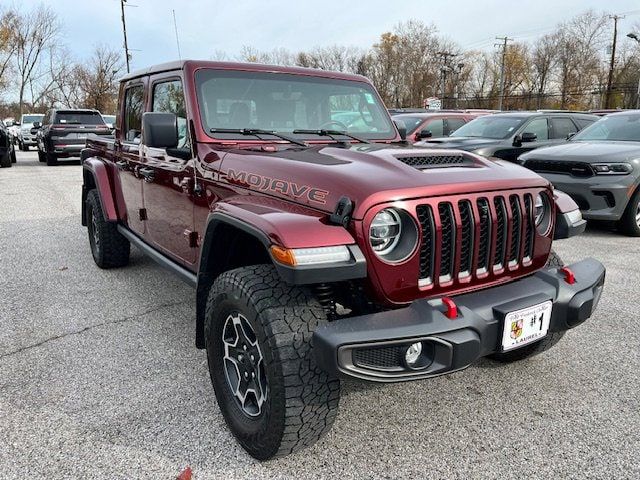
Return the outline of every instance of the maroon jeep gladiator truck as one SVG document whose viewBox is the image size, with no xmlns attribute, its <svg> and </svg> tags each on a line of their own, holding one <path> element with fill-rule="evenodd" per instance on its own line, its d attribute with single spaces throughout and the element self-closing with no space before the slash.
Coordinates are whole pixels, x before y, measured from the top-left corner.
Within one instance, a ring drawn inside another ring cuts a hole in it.
<svg viewBox="0 0 640 480">
<path fill-rule="evenodd" d="M 221 62 L 181 61 L 156 66 L 128 75 L 121 82 L 115 137 L 89 136 L 83 154 L 82 216 L 94 260 L 101 269 L 126 266 L 132 244 L 196 288 L 195 345 L 206 351 L 214 392 L 228 426 L 244 449 L 260 460 L 285 455 L 315 443 L 332 426 L 338 409 L 341 377 L 376 382 L 418 380 L 459 371 L 485 356 L 505 363 L 527 358 L 554 346 L 566 332 L 588 319 L 601 298 L 606 268 L 591 258 L 565 267 L 552 249 L 552 240 L 583 232 L 585 226 L 576 204 L 535 173 L 514 164 L 464 152 L 413 147 L 404 140 L 402 124 L 394 124 L 372 84 L 365 77 L 319 70 Z"/>
</svg>

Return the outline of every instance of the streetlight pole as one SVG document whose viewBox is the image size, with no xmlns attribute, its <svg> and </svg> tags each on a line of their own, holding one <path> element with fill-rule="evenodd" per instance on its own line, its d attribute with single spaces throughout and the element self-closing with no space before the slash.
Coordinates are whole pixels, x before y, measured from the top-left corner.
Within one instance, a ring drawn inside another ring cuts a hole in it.
<svg viewBox="0 0 640 480">
<path fill-rule="evenodd" d="M 640 78 L 639 76 L 638 84 L 636 102 L 636 109 L 640 109 Z M 640 44 L 640 38 L 637 34 L 632 32 L 633 33 L 628 33 L 627 36 L 628 37 L 634 40 Z"/>
</svg>

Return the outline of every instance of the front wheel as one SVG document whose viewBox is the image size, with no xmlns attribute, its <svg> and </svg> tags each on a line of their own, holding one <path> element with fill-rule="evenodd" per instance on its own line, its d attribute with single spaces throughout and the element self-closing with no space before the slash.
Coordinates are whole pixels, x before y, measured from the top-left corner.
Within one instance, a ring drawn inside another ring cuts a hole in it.
<svg viewBox="0 0 640 480">
<path fill-rule="evenodd" d="M 11 163 L 16 163 L 17 161 L 15 150 L 15 148 L 12 148 L 11 151 Z"/>
<path fill-rule="evenodd" d="M 490 358 L 499 362 L 508 363 L 525 359 L 534 356 L 551 348 L 561 340 L 566 332 L 562 331 L 560 332 L 548 332 L 544 338 L 536 342 L 507 352 L 497 353 L 492 354 Z M 558 254 L 553 250 L 551 250 L 546 266 L 549 267 L 563 267 L 564 263 Z"/>
<path fill-rule="evenodd" d="M 45 153 L 45 157 L 47 166 L 57 166 L 58 164 L 58 160 L 57 156 L 53 153 Z"/>
<path fill-rule="evenodd" d="M 38 158 L 39 162 L 43 163 L 46 162 L 46 154 L 42 151 L 38 149 Z"/>
<path fill-rule="evenodd" d="M 315 362 L 312 345 L 312 336 L 315 329 L 327 321 L 325 311 L 308 289 L 284 284 L 272 265 L 258 265 L 225 272 L 213 283 L 207 300 L 205 334 L 210 376 L 220 408 L 228 426 L 243 448 L 256 459 L 263 460 L 285 455 L 311 445 L 330 429 L 336 416 L 340 393 L 340 382 L 318 368 Z"/>
<path fill-rule="evenodd" d="M 630 200 L 620 221 L 619 224 L 620 229 L 627 235 L 636 237 L 640 236 L 640 189 L 639 187 Z"/>
</svg>

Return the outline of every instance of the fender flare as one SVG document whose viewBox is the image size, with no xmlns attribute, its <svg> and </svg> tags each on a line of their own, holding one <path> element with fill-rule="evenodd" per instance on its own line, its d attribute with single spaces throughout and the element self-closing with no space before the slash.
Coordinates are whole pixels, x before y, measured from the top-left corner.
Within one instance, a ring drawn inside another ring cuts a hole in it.
<svg viewBox="0 0 640 480">
<path fill-rule="evenodd" d="M 102 208 L 105 218 L 108 222 L 117 222 L 119 219 L 110 179 L 109 173 L 104 162 L 97 157 L 84 158 L 86 150 L 82 150 L 83 177 L 81 213 L 83 226 L 87 226 L 86 209 L 86 199 L 90 190 L 95 188 L 98 192 Z"/>
<path fill-rule="evenodd" d="M 580 234 L 584 232 L 586 228 L 587 221 L 583 219 L 577 203 L 567 194 L 559 190 L 554 190 L 554 194 L 553 198 L 555 205 L 556 216 L 554 236 L 554 240 L 566 239 Z"/>
</svg>

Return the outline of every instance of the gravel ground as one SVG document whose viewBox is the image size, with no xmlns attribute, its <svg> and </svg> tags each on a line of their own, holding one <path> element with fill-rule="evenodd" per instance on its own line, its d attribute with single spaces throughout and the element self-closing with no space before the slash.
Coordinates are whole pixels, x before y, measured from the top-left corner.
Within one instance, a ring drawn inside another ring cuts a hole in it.
<svg viewBox="0 0 640 480">
<path fill-rule="evenodd" d="M 92 262 L 85 230 L 80 224 L 81 167 L 76 163 L 49 168 L 37 162 L 36 152 L 18 153 L 18 164 L 0 171 L 0 463 L 0 478 L 174 478 L 188 465 L 196 478 L 489 478 L 639 478 L 640 430 L 640 336 L 637 321 L 640 269 L 639 240 L 625 237 L 601 227 L 591 228 L 583 236 L 555 245 L 567 262 L 594 255 L 608 267 L 608 282 L 597 314 L 585 324 L 567 334 L 562 342 L 542 356 L 507 366 L 484 361 L 462 372 L 422 382 L 385 386 L 344 383 L 340 414 L 331 433 L 314 447 L 283 459 L 260 464 L 244 453 L 228 432 L 212 393 L 204 352 L 194 348 L 194 291 L 134 250 L 130 268 L 102 272 Z"/>
</svg>

